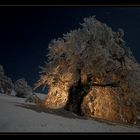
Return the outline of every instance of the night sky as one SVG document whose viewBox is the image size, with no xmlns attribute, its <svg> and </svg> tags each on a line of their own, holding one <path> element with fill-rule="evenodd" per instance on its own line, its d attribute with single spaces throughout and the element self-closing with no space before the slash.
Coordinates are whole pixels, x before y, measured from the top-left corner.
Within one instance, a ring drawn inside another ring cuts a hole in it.
<svg viewBox="0 0 140 140">
<path fill-rule="evenodd" d="M 139 56 L 140 48 L 140 7 L 88 7 L 64 6 L 60 7 L 52 6 L 7 6 L 1 6 L 0 9 L 0 62 L 4 67 L 6 75 L 12 78 L 13 82 L 18 79 L 24 77 L 31 86 L 38 80 L 39 76 L 39 70 L 40 72 L 39 66 L 43 66 L 46 60 L 47 47 L 50 41 L 55 38 L 62 37 L 62 34 L 68 32 L 73 29 L 80 27 L 79 23 L 82 23 L 84 17 L 95 15 L 97 19 L 111 27 L 115 32 L 119 28 L 123 29 L 125 33 L 124 40 L 126 41 L 126 45 L 131 48 L 133 54 L 138 62 L 140 62 L 140 54 Z"/>
</svg>

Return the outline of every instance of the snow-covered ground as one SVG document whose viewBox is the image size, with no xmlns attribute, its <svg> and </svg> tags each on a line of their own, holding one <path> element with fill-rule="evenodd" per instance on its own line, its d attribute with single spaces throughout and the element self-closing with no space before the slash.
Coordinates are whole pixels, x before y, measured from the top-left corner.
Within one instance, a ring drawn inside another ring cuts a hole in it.
<svg viewBox="0 0 140 140">
<path fill-rule="evenodd" d="M 34 105 L 30 103 L 25 103 L 24 99 L 12 96 L 4 95 L 5 94 L 0 94 L 0 132 L 140 132 L 140 129 L 133 127 L 126 127 L 118 125 L 110 125 L 106 123 L 100 122 L 90 119 L 81 119 L 72 117 L 72 118 L 54 114 L 43 112 L 39 112 L 32 108 L 29 108 L 29 105 Z"/>
</svg>

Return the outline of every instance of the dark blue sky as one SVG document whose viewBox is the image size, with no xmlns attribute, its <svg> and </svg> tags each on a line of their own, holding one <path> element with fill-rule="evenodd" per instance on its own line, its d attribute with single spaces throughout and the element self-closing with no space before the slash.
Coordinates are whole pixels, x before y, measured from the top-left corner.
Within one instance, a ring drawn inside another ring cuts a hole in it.
<svg viewBox="0 0 140 140">
<path fill-rule="evenodd" d="M 2 6 L 0 9 L 0 62 L 4 67 L 6 75 L 12 78 L 13 81 L 23 77 L 27 80 L 30 85 L 32 85 L 36 82 L 39 77 L 38 74 L 39 70 L 38 65 L 43 66 L 46 59 L 47 47 L 51 39 L 55 38 L 62 37 L 62 34 L 67 32 L 72 29 L 75 29 L 79 27 L 79 23 L 83 22 L 83 18 L 89 16 L 96 15 L 96 18 L 102 22 L 107 24 L 109 26 L 115 31 L 119 28 L 123 29 L 125 33 L 124 40 L 126 41 L 126 45 L 131 48 L 135 57 L 138 62 L 140 62 L 140 54 L 139 56 L 140 48 L 140 7 L 79 7 L 74 6 L 72 7 L 58 7 L 54 6 L 50 7 L 48 6 L 18 6 L 16 7 L 12 6 L 6 7 Z"/>
</svg>

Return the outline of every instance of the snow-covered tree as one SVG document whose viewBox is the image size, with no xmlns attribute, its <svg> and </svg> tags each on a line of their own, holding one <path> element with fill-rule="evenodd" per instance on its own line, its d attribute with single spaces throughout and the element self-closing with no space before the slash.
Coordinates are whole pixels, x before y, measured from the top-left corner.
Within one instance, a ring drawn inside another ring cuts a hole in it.
<svg viewBox="0 0 140 140">
<path fill-rule="evenodd" d="M 132 55 L 130 48 L 126 47 L 125 42 L 123 38 L 124 33 L 122 29 L 118 29 L 116 32 L 106 25 L 97 20 L 94 16 L 84 19 L 84 23 L 81 24 L 81 28 L 70 32 L 66 34 L 64 34 L 63 38 L 59 38 L 56 40 L 52 40 L 48 47 L 49 51 L 47 55 L 48 61 L 44 67 L 41 67 L 41 72 L 40 78 L 34 87 L 44 86 L 48 86 L 49 90 L 45 103 L 46 107 L 51 108 L 65 108 L 79 114 L 94 117 L 105 119 L 118 122 L 130 123 L 134 123 L 137 119 L 140 114 L 140 105 L 139 107 L 140 99 L 140 66 Z"/>
<path fill-rule="evenodd" d="M 4 70 L 2 65 L 0 65 L 0 76 L 3 76 L 4 74 Z"/>
<path fill-rule="evenodd" d="M 17 97 L 21 97 L 25 98 L 31 95 L 32 93 L 32 88 L 29 86 L 24 78 L 22 78 L 18 80 L 15 82 L 15 87 L 16 95 Z"/>
<path fill-rule="evenodd" d="M 12 90 L 14 86 L 11 79 L 5 75 L 4 70 L 2 65 L 0 65 L 0 93 L 9 94 L 7 95 L 11 94 Z"/>
<path fill-rule="evenodd" d="M 29 95 L 25 101 L 26 102 L 31 102 L 37 104 L 37 105 L 42 102 L 40 98 L 34 93 L 32 93 L 31 95 L 30 93 L 30 97 Z"/>
</svg>

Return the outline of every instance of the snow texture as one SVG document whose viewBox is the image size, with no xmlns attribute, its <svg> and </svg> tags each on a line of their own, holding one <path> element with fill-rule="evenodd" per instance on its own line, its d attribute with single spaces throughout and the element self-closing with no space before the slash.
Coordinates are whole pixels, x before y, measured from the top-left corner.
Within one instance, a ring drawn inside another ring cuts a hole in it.
<svg viewBox="0 0 140 140">
<path fill-rule="evenodd" d="M 33 106 L 34 104 L 25 103 L 25 99 L 12 96 L 9 96 L 5 94 L 0 94 L 0 132 L 52 132 L 50 133 L 57 132 L 106 132 L 140 132 L 140 128 L 122 126 L 113 124 L 111 125 L 106 123 L 100 122 L 90 119 L 82 119 L 71 117 L 64 117 L 54 114 L 43 112 L 38 112 L 35 110 L 31 108 L 27 108 L 26 106 L 31 105 Z M 38 96 L 40 96 L 39 93 Z"/>
</svg>

